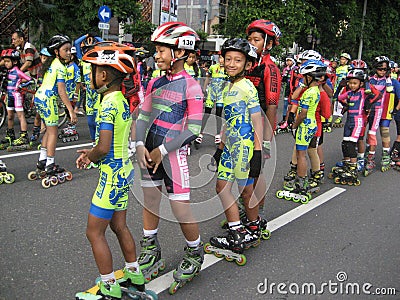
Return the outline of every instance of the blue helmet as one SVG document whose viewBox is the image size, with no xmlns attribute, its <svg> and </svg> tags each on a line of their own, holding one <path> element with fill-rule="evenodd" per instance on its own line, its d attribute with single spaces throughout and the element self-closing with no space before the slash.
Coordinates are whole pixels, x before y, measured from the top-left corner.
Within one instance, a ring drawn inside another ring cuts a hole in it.
<svg viewBox="0 0 400 300">
<path fill-rule="evenodd" d="M 45 56 L 50 57 L 51 55 L 48 50 L 47 47 L 45 47 L 41 49 L 40 54 L 40 55 L 44 55 Z"/>
<path fill-rule="evenodd" d="M 310 59 L 301 65 L 299 70 L 301 75 L 309 75 L 314 77 L 315 78 L 325 75 L 327 70 L 327 67 L 322 61 L 314 59 Z"/>
</svg>

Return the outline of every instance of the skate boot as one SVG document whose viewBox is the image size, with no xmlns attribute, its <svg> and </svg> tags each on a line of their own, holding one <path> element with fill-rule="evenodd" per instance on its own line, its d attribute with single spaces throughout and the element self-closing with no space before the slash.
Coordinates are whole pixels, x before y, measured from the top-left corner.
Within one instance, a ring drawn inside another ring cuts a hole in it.
<svg viewBox="0 0 400 300">
<path fill-rule="evenodd" d="M 40 126 L 34 126 L 33 129 L 32 134 L 30 138 L 30 141 L 33 142 L 38 140 L 40 135 L 40 130 L 41 130 Z"/>
<path fill-rule="evenodd" d="M 187 246 L 184 248 L 185 252 L 183 259 L 179 265 L 173 273 L 174 282 L 170 285 L 169 292 L 171 295 L 176 293 L 178 289 L 185 285 L 186 282 L 190 281 L 200 272 L 202 264 L 204 260 L 204 246 L 202 242 L 196 247 L 189 247 Z"/>
<path fill-rule="evenodd" d="M 9 184 L 13 183 L 15 180 L 15 176 L 12 174 L 7 172 L 7 168 L 5 164 L 1 159 L 0 162 L 0 184 L 4 182 L 4 183 Z"/>
<path fill-rule="evenodd" d="M 36 165 L 36 170 L 28 173 L 28 179 L 32 181 L 36 180 L 37 179 L 42 179 L 46 177 L 45 164 L 46 166 L 46 160 L 40 160 L 42 161 L 38 161 Z"/>
<path fill-rule="evenodd" d="M 209 254 L 213 253 L 217 258 L 225 257 L 226 261 L 231 261 L 235 260 L 237 265 L 241 266 L 246 264 L 246 258 L 243 252 L 245 248 L 245 244 L 246 230 L 242 225 L 240 225 L 228 229 L 226 236 L 218 236 L 210 238 L 210 242 L 205 244 L 204 247 L 205 253 Z"/>
<path fill-rule="evenodd" d="M 307 204 L 312 197 L 310 193 L 308 191 L 308 182 L 307 177 L 302 178 L 298 176 L 295 182 L 294 188 L 292 191 L 286 190 L 278 190 L 276 193 L 277 198 L 281 199 L 285 199 L 289 201 L 292 201 L 297 203 L 300 202 L 303 204 Z"/>
<path fill-rule="evenodd" d="M 76 126 L 70 123 L 69 123 L 66 128 L 62 129 L 61 133 L 58 136 L 58 138 L 62 140 L 63 143 L 80 140 L 79 139 L 79 135 L 76 129 Z"/>
<path fill-rule="evenodd" d="M 325 175 L 325 163 L 323 162 L 321 163 L 320 164 L 320 169 L 321 183 L 325 182 L 324 181 Z"/>
<path fill-rule="evenodd" d="M 200 133 L 196 139 L 195 138 L 194 145 L 196 150 L 198 150 L 199 149 L 201 144 L 203 140 L 203 135 L 201 134 Z"/>
<path fill-rule="evenodd" d="M 369 175 L 374 171 L 375 165 L 375 154 L 373 154 L 369 153 L 365 160 L 365 167 L 363 173 L 363 174 L 365 177 Z"/>
<path fill-rule="evenodd" d="M 145 289 L 145 280 L 143 274 L 139 269 L 139 273 L 135 270 L 132 270 L 128 268 L 123 268 L 123 278 L 119 279 L 118 282 L 120 285 L 122 292 L 128 294 L 130 298 L 139 299 L 152 299 L 154 300 L 158 298 L 156 293 L 151 290 Z"/>
<path fill-rule="evenodd" d="M 323 125 L 323 132 L 329 133 L 332 132 L 332 124 L 329 122 L 324 122 Z"/>
<path fill-rule="evenodd" d="M 1 150 L 7 149 L 8 147 L 12 145 L 12 144 L 15 139 L 15 134 L 14 129 L 7 129 L 6 134 L 3 140 L 1 140 L 0 149 Z"/>
<path fill-rule="evenodd" d="M 42 187 L 47 189 L 60 183 L 64 183 L 66 180 L 68 181 L 72 180 L 72 173 L 58 166 L 53 163 L 47 166 L 46 167 L 46 175 L 42 180 Z"/>
<path fill-rule="evenodd" d="M 322 182 L 322 178 L 321 171 L 319 170 L 317 171 L 311 171 L 311 174 L 308 187 L 308 192 L 311 193 L 316 193 L 320 191 L 320 185 Z"/>
<path fill-rule="evenodd" d="M 394 165 L 393 164 L 393 169 L 397 171 L 400 171 L 400 161 L 396 161 Z"/>
<path fill-rule="evenodd" d="M 158 277 L 159 271 L 163 271 L 165 268 L 165 260 L 161 258 L 161 249 L 156 235 L 154 235 L 150 237 L 145 237 L 140 241 L 141 249 L 140 255 L 138 261 L 141 270 L 144 276 L 146 284 L 153 278 Z"/>
<path fill-rule="evenodd" d="M 81 292 L 76 294 L 75 297 L 76 300 L 107 300 L 122 299 L 122 294 L 121 287 L 117 281 L 110 281 L 106 283 L 101 280 L 97 282 L 98 290 L 96 296 L 88 292 Z"/>
<path fill-rule="evenodd" d="M 246 221 L 243 223 L 246 230 L 245 243 L 245 249 L 249 249 L 251 247 L 256 247 L 260 244 L 261 232 L 261 218 L 259 217 L 254 221 L 249 221 L 246 217 Z"/>
<path fill-rule="evenodd" d="M 16 151 L 31 150 L 32 148 L 31 144 L 29 143 L 28 136 L 27 132 L 21 132 L 21 133 L 19 138 L 14 140 L 11 145 L 7 148 L 7 151 L 12 152 L 12 151 Z"/>
<path fill-rule="evenodd" d="M 328 174 L 328 178 L 333 179 L 337 177 L 340 177 L 340 174 L 344 172 L 347 161 L 342 160 L 342 161 L 336 163 L 336 166 L 332 168 L 330 173 Z"/>
<path fill-rule="evenodd" d="M 381 163 L 381 171 L 384 172 L 390 169 L 391 167 L 391 158 L 388 150 L 383 150 L 382 154 Z"/>
<path fill-rule="evenodd" d="M 351 185 L 357 186 L 361 184 L 360 180 L 358 179 L 357 164 L 358 163 L 354 163 L 346 162 L 346 166 L 345 167 L 344 172 L 340 173 L 337 177 L 334 178 L 334 182 L 337 184 L 348 185 L 353 186 Z"/>
<path fill-rule="evenodd" d="M 339 128 L 343 127 L 342 118 L 341 116 L 338 116 L 334 122 L 333 125 L 333 127 L 338 128 Z"/>
<path fill-rule="evenodd" d="M 297 165 L 296 165 L 291 162 L 290 164 L 290 168 L 291 168 L 289 172 L 284 177 L 284 182 L 291 182 L 295 180 L 297 175 Z"/>
<path fill-rule="evenodd" d="M 400 162 L 400 143 L 399 141 L 395 141 L 391 149 L 390 154 L 391 160 L 393 165 L 395 165 L 399 160 Z"/>
<path fill-rule="evenodd" d="M 275 134 L 286 133 L 288 133 L 290 130 L 290 128 L 288 124 L 284 119 L 283 121 L 281 121 L 278 125 L 276 131 L 275 129 Z"/>
<path fill-rule="evenodd" d="M 357 171 L 359 172 L 363 172 L 365 164 L 365 162 L 364 157 L 358 157 L 357 160 Z"/>
</svg>

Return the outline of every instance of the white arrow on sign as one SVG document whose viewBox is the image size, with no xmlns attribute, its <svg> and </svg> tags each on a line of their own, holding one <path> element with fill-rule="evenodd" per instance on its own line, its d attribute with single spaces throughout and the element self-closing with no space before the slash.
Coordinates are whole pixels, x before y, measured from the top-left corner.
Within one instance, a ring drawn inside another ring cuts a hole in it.
<svg viewBox="0 0 400 300">
<path fill-rule="evenodd" d="M 110 17 L 110 13 L 105 11 L 107 10 L 104 8 L 103 9 L 100 13 L 100 14 L 105 21 L 106 17 L 108 20 Z"/>
</svg>

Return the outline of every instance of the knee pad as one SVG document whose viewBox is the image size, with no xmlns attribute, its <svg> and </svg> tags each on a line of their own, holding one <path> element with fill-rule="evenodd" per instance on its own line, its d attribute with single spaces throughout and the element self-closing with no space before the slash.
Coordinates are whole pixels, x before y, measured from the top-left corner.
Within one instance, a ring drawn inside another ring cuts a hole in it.
<svg viewBox="0 0 400 300">
<path fill-rule="evenodd" d="M 382 137 L 382 142 L 390 142 L 390 138 L 389 127 L 380 127 L 381 139 Z"/>
</svg>

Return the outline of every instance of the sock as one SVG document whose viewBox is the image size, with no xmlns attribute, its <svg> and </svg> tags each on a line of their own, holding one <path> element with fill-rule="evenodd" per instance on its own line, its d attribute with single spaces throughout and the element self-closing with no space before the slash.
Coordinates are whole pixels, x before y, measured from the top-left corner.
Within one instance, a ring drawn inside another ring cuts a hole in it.
<svg viewBox="0 0 400 300">
<path fill-rule="evenodd" d="M 101 279 L 104 283 L 113 284 L 116 282 L 116 278 L 114 272 L 112 272 L 108 274 L 99 274 L 101 275 Z"/>
<path fill-rule="evenodd" d="M 359 153 L 358 152 L 357 157 L 362 159 L 363 157 L 364 159 L 364 153 Z"/>
<path fill-rule="evenodd" d="M 55 160 L 54 156 L 48 156 L 46 162 L 46 167 L 50 165 L 51 164 L 53 164 Z"/>
<path fill-rule="evenodd" d="M 140 272 L 140 270 L 139 265 L 137 261 L 133 262 L 130 263 L 126 262 L 125 263 L 125 267 L 131 271 L 136 273 L 137 274 L 141 273 Z"/>
<path fill-rule="evenodd" d="M 369 155 L 370 154 L 374 155 L 375 153 L 375 151 L 369 151 Z"/>
<path fill-rule="evenodd" d="M 96 142 L 94 140 L 92 143 L 92 147 L 94 148 L 96 146 Z"/>
<path fill-rule="evenodd" d="M 43 147 L 41 147 L 40 152 L 39 161 L 46 160 L 47 158 L 47 148 Z"/>
<path fill-rule="evenodd" d="M 390 148 L 383 148 L 383 151 L 385 151 L 389 152 L 390 150 Z"/>
<path fill-rule="evenodd" d="M 156 235 L 158 232 L 158 228 L 157 228 L 153 230 L 147 230 L 143 229 L 143 233 L 145 237 L 150 237 Z"/>
<path fill-rule="evenodd" d="M 241 221 L 236 221 L 234 222 L 228 222 L 228 227 L 231 228 L 236 229 L 232 227 L 236 227 L 240 225 L 241 225 Z"/>
<path fill-rule="evenodd" d="M 194 248 L 198 246 L 199 246 L 201 240 L 199 235 L 199 237 L 194 241 L 190 241 L 186 240 L 187 244 L 190 248 Z"/>
</svg>

